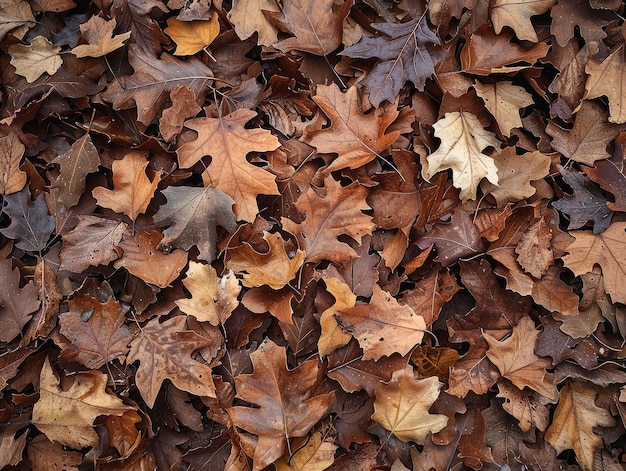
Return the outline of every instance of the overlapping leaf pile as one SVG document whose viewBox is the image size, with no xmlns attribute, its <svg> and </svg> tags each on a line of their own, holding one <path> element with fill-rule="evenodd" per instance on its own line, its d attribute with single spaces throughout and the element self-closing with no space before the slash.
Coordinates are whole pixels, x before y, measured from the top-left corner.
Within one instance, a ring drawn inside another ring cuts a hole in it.
<svg viewBox="0 0 626 471">
<path fill-rule="evenodd" d="M 626 383 L 626 92 L 624 5 L 618 0 L 471 1 L 275 0 L 98 0 L 76 4 L 69 0 L 0 0 L 0 388 L 0 466 L 4 469 L 79 469 L 300 470 L 622 469 L 625 461 Z"/>
</svg>

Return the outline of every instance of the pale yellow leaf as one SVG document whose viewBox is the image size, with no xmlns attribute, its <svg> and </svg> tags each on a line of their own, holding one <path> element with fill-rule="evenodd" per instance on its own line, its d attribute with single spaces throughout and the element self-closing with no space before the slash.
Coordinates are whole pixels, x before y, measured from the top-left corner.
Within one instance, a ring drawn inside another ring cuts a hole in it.
<svg viewBox="0 0 626 471">
<path fill-rule="evenodd" d="M 174 55 L 179 56 L 193 55 L 202 50 L 213 42 L 220 32 L 220 27 L 217 14 L 213 14 L 210 20 L 182 21 L 172 17 L 167 20 L 168 27 L 165 29 L 165 33 L 173 39 L 177 46 Z"/>
</svg>

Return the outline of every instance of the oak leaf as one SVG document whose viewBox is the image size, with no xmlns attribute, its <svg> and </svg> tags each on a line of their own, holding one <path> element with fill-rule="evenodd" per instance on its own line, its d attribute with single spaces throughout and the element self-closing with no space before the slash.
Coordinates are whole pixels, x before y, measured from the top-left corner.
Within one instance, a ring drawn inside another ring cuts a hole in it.
<svg viewBox="0 0 626 471">
<path fill-rule="evenodd" d="M 616 152 L 616 156 L 609 159 L 594 162 L 594 167 L 589 167 L 585 168 L 585 172 L 589 177 L 603 188 L 614 196 L 615 202 L 608 202 L 607 205 L 612 211 L 626 211 L 626 163 L 623 152 L 625 136 L 618 136 L 614 143 L 619 147 L 620 151 Z"/>
<path fill-rule="evenodd" d="M 593 265 L 597 263 L 601 266 L 604 279 L 604 286 L 612 301 L 626 303 L 626 294 L 623 288 L 626 284 L 626 239 L 624 235 L 626 231 L 626 222 L 614 222 L 603 233 L 597 234 L 581 231 L 572 231 L 571 234 L 576 240 L 567 247 L 568 254 L 562 258 L 564 265 L 578 276 L 592 271 Z"/>
<path fill-rule="evenodd" d="M 413 369 L 409 364 L 402 370 L 395 371 L 389 383 L 381 383 L 376 387 L 373 419 L 395 435 L 399 439 L 403 441 L 413 441 L 421 445 L 425 443 L 426 436 L 430 433 L 436 433 L 445 427 L 448 421 L 448 417 L 441 414 L 430 414 L 428 411 L 440 393 L 441 384 L 436 376 L 423 379 L 415 379 Z"/>
<path fill-rule="evenodd" d="M 90 369 L 96 370 L 115 359 L 124 360 L 129 350 L 128 345 L 132 337 L 130 329 L 124 324 L 126 319 L 119 303 L 110 297 L 105 303 L 98 302 L 93 296 L 78 293 L 72 299 L 67 301 L 70 310 L 59 315 L 60 332 L 70 340 L 71 344 L 61 352 L 61 358 L 67 361 L 76 361 Z"/>
<path fill-rule="evenodd" d="M 624 60 L 624 46 L 622 45 L 601 62 L 592 58 L 586 63 L 585 70 L 588 76 L 585 86 L 585 94 L 583 98 L 590 99 L 607 96 L 609 103 L 609 122 L 620 124 L 626 122 L 626 106 L 624 106 L 624 99 L 626 96 L 626 82 L 623 78 L 626 72 Z"/>
<path fill-rule="evenodd" d="M 154 221 L 157 226 L 170 226 L 163 231 L 164 237 L 159 244 L 159 248 L 165 248 L 178 247 L 188 251 L 195 245 L 199 251 L 198 259 L 210 262 L 214 261 L 217 242 L 217 224 L 232 232 L 237 226 L 232 208 L 233 200 L 221 190 L 211 188 L 180 186 L 171 186 L 162 191 L 168 202 L 161 206 L 154 216 Z"/>
<path fill-rule="evenodd" d="M 548 272 L 549 267 L 554 264 L 554 257 L 550 245 L 552 237 L 551 230 L 542 218 L 531 226 L 523 235 L 515 251 L 518 256 L 517 260 L 522 268 L 536 278 L 539 279 Z"/>
<path fill-rule="evenodd" d="M 463 201 L 475 199 L 478 186 L 481 180 L 486 177 L 492 184 L 497 185 L 499 180 L 496 166 L 492 158 L 481 151 L 488 147 L 500 148 L 500 143 L 492 133 L 483 129 L 482 125 L 475 115 L 465 112 L 453 112 L 447 114 L 433 125 L 435 136 L 442 140 L 437 151 L 428 156 L 428 169 L 421 170 L 424 176 L 428 181 L 437 172 L 448 169 L 452 169 L 454 186 L 461 190 L 460 197 Z"/>
<path fill-rule="evenodd" d="M 329 127 L 319 129 L 315 126 L 306 130 L 302 139 L 306 143 L 317 148 L 318 152 L 327 153 L 335 153 L 339 156 L 325 169 L 329 172 L 346 168 L 358 168 L 373 160 L 401 136 L 398 130 L 388 131 L 388 127 L 395 121 L 399 114 L 394 103 L 384 108 L 379 108 L 367 114 L 362 113 L 359 106 L 357 87 L 352 85 L 344 95 L 334 83 L 329 86 L 318 85 L 313 99 L 328 117 L 331 123 Z"/>
<path fill-rule="evenodd" d="M 290 219 L 282 218 L 283 228 L 297 237 L 300 248 L 306 252 L 305 262 L 316 263 L 326 260 L 342 265 L 357 256 L 356 252 L 348 245 L 337 238 L 341 235 L 347 235 L 359 243 L 364 235 L 371 234 L 374 227 L 371 217 L 361 212 L 371 209 L 364 200 L 369 189 L 356 183 L 343 187 L 329 175 L 324 180 L 324 188 L 318 191 L 311 187 L 299 196 L 295 204 L 296 208 L 306 218 L 300 224 L 296 223 Z"/>
<path fill-rule="evenodd" d="M 86 57 L 102 57 L 116 50 L 124 45 L 124 41 L 130 38 L 132 32 L 128 31 L 118 35 L 114 35 L 113 32 L 116 27 L 116 19 L 108 20 L 94 15 L 85 23 L 80 25 L 81 34 L 88 44 L 82 44 L 75 47 L 70 52 L 79 58 Z"/>
<path fill-rule="evenodd" d="M 550 26 L 550 30 L 559 46 L 565 46 L 575 35 L 577 29 L 587 44 L 594 43 L 600 44 L 606 37 L 605 27 L 611 20 L 611 13 L 609 9 L 599 9 L 587 2 L 578 3 L 562 2 L 558 2 L 551 8 L 550 13 L 553 20 Z"/>
<path fill-rule="evenodd" d="M 491 19 L 496 33 L 499 34 L 504 26 L 508 26 L 514 30 L 518 39 L 538 42 L 538 38 L 531 21 L 531 16 L 540 15 L 550 10 L 556 4 L 557 0 L 533 0 L 524 2 L 520 2 L 508 0 L 495 0 L 490 9 L 491 13 Z"/>
<path fill-rule="evenodd" d="M 71 386 L 65 390 L 61 388 L 60 382 L 56 377 L 47 357 L 40 372 L 40 397 L 33 407 L 32 418 L 32 423 L 51 440 L 72 448 L 78 449 L 89 446 L 95 447 L 100 443 L 100 439 L 94 428 L 93 422 L 99 416 L 105 416 L 112 415 L 119 416 L 134 408 L 124 404 L 120 399 L 105 392 L 107 381 L 106 375 L 94 370 L 77 373 Z"/>
<path fill-rule="evenodd" d="M 0 284 L 3 288 L 0 291 L 0 342 L 9 342 L 19 335 L 23 328 L 31 318 L 31 314 L 39 308 L 40 304 L 38 297 L 37 288 L 30 282 L 20 288 L 20 275 L 19 270 L 13 270 L 11 260 L 0 260 Z"/>
<path fill-rule="evenodd" d="M 318 360 L 308 360 L 293 370 L 287 369 L 285 348 L 278 346 L 270 340 L 266 340 L 250 357 L 254 366 L 253 374 L 238 375 L 234 378 L 237 397 L 256 406 L 257 408 L 237 406 L 227 409 L 233 424 L 258 436 L 258 442 L 254 450 L 253 471 L 259 471 L 274 462 L 283 455 L 290 438 L 304 436 L 327 413 L 333 398 L 333 394 L 324 394 L 312 395 L 320 380 Z"/>
<path fill-rule="evenodd" d="M 177 46 L 174 55 L 180 56 L 193 55 L 202 50 L 213 42 L 220 32 L 220 27 L 217 14 L 213 14 L 210 20 L 182 21 L 172 17 L 167 20 L 168 27 L 164 31 L 173 39 Z"/>
<path fill-rule="evenodd" d="M 555 411 L 553 421 L 546 433 L 546 440 L 560 453 L 568 448 L 575 451 L 577 460 L 586 471 L 594 470 L 594 453 L 604 445 L 601 437 L 594 433 L 594 428 L 599 426 L 610 427 L 615 425 L 615 420 L 607 409 L 595 405 L 597 393 L 595 389 L 580 381 L 567 382 L 561 390 L 559 401 Z"/>
<path fill-rule="evenodd" d="M 495 119 L 500 129 L 505 136 L 510 136 L 512 128 L 517 128 L 523 126 L 519 113 L 520 109 L 528 106 L 534 103 L 532 96 L 522 87 L 514 85 L 509 81 L 499 81 L 492 84 L 484 84 L 476 80 L 474 87 L 478 96 L 483 99 L 486 108 Z"/>
<path fill-rule="evenodd" d="M 535 392 L 527 389 L 521 390 L 505 381 L 499 381 L 498 386 L 499 392 L 497 396 L 506 399 L 502 406 L 506 411 L 518 420 L 520 429 L 524 432 L 528 432 L 531 428 L 535 427 L 544 432 L 545 432 L 550 422 L 550 410 L 546 405 L 547 399 Z"/>
<path fill-rule="evenodd" d="M 337 320 L 342 329 L 356 338 L 364 351 L 363 360 L 373 359 L 377 360 L 384 356 L 389 356 L 396 352 L 404 356 L 422 341 L 426 327 L 424 318 L 416 314 L 411 307 L 399 304 L 389 293 L 381 289 L 378 285 L 374 285 L 373 294 L 369 304 L 359 304 L 352 307 L 334 307 Z"/>
<path fill-rule="evenodd" d="M 160 172 L 156 175 L 152 181 L 144 174 L 149 162 L 146 158 L 146 152 L 140 151 L 131 151 L 120 160 L 115 160 L 112 165 L 114 190 L 101 187 L 96 188 L 91 192 L 100 206 L 109 208 L 116 212 L 126 214 L 134 222 L 138 215 L 146 211 L 160 180 Z"/>
<path fill-rule="evenodd" d="M 280 13 L 280 9 L 274 0 L 234 0 L 227 17 L 232 24 L 237 35 L 242 40 L 246 40 L 256 32 L 257 34 L 257 44 L 264 46 L 271 46 L 277 42 L 279 29 L 266 16 L 264 12 Z"/>
<path fill-rule="evenodd" d="M 139 366 L 136 375 L 136 383 L 139 390 L 148 407 L 153 408 L 162 383 L 165 379 L 169 379 L 177 388 L 199 396 L 216 397 L 211 367 L 192 358 L 194 352 L 211 344 L 210 339 L 204 337 L 191 330 L 186 330 L 186 316 L 177 316 L 160 323 L 158 319 L 154 319 L 145 325 L 130 344 L 130 351 L 126 360 L 127 364 L 139 361 Z"/>
<path fill-rule="evenodd" d="M 9 54 L 11 55 L 11 64 L 16 68 L 16 73 L 26 78 L 27 83 L 32 83 L 45 73 L 53 76 L 61 66 L 63 62 L 59 54 L 61 47 L 55 46 L 51 43 L 43 36 L 36 36 L 28 45 L 16 44 L 8 47 Z"/>
<path fill-rule="evenodd" d="M 246 109 L 239 109 L 228 115 L 217 118 L 197 118 L 186 121 L 184 126 L 197 132 L 198 136 L 196 140 L 183 144 L 177 151 L 179 162 L 182 168 L 190 168 L 204 156 L 212 156 L 212 161 L 203 175 L 208 186 L 221 190 L 232 198 L 235 203 L 234 211 L 238 220 L 253 221 L 259 211 L 256 200 L 258 194 L 279 194 L 274 176 L 265 170 L 249 163 L 246 159 L 247 153 L 255 151 L 263 152 L 277 149 L 280 145 L 278 139 L 265 129 L 248 129 L 244 126 L 249 120 L 256 116 L 256 112 Z"/>
<path fill-rule="evenodd" d="M 229 318 L 232 312 L 239 304 L 237 297 L 241 290 L 241 286 L 231 271 L 222 277 L 218 277 L 216 271 L 212 266 L 190 261 L 183 283 L 185 287 L 192 295 L 191 299 L 178 299 L 175 304 L 186 314 L 192 315 L 202 322 L 208 322 L 215 326 L 222 324 Z"/>
<path fill-rule="evenodd" d="M 345 49 L 340 54 L 350 57 L 367 59 L 372 58 L 380 59 L 374 67 L 361 82 L 364 86 L 370 102 L 377 108 L 385 99 L 390 103 L 394 103 L 398 94 L 407 81 L 411 81 L 418 90 L 424 90 L 427 79 L 435 73 L 435 67 L 444 55 L 439 38 L 429 29 L 425 14 L 421 14 L 414 19 L 405 23 L 373 23 L 370 27 L 383 34 L 373 37 L 365 36 L 357 43 Z"/>
<path fill-rule="evenodd" d="M 183 130 L 184 121 L 197 115 L 202 110 L 197 103 L 195 94 L 192 90 L 185 86 L 178 86 L 170 92 L 170 99 L 173 106 L 164 109 L 159 122 L 159 129 L 164 140 L 169 141 Z"/>
<path fill-rule="evenodd" d="M 319 321 L 321 328 L 321 332 L 318 341 L 318 351 L 320 356 L 325 356 L 330 354 L 337 349 L 346 345 L 352 337 L 349 333 L 343 331 L 340 327 L 335 316 L 340 309 L 351 308 L 355 306 L 357 297 L 351 290 L 349 286 L 336 278 L 329 277 L 324 279 L 327 291 L 335 298 L 334 304 L 321 313 Z"/>
<path fill-rule="evenodd" d="M 0 194 L 5 195 L 15 193 L 23 189 L 27 181 L 27 175 L 24 171 L 20 170 L 20 163 L 24 153 L 25 147 L 19 139 L 16 133 L 12 132 L 7 135 L 0 137 Z"/>
<path fill-rule="evenodd" d="M 284 241 L 279 233 L 272 234 L 263 230 L 263 239 L 269 244 L 269 251 L 265 253 L 259 253 L 246 243 L 239 247 L 230 250 L 227 268 L 237 273 L 243 273 L 243 285 L 249 287 L 266 285 L 275 290 L 279 290 L 289 283 L 297 274 L 305 259 L 305 252 L 297 250 L 292 254 L 287 253 Z"/>
</svg>

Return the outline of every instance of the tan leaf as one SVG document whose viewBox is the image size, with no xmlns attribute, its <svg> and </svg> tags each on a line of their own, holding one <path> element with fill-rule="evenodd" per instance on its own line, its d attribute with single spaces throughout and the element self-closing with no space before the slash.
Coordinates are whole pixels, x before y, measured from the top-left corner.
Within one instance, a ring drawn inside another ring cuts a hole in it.
<svg viewBox="0 0 626 471">
<path fill-rule="evenodd" d="M 93 15 L 87 22 L 80 25 L 82 36 L 88 43 L 76 46 L 70 52 L 80 58 L 85 57 L 101 57 L 123 46 L 125 41 L 131 37 L 130 31 L 117 35 L 112 35 L 116 25 L 115 17 L 111 20 L 105 20 L 104 18 Z"/>
<path fill-rule="evenodd" d="M 183 125 L 185 120 L 193 117 L 202 110 L 198 105 L 195 94 L 191 89 L 185 86 L 179 86 L 170 91 L 170 98 L 172 106 L 163 110 L 159 123 L 160 132 L 164 140 L 169 141 L 183 130 Z"/>
<path fill-rule="evenodd" d="M 23 189 L 27 181 L 27 175 L 24 171 L 20 170 L 20 164 L 25 148 L 15 133 L 12 132 L 7 135 L 0 137 L 0 194 L 5 195 L 15 193 Z"/>
<path fill-rule="evenodd" d="M 210 20 L 182 21 L 172 17 L 167 20 L 168 27 L 164 30 L 166 34 L 170 36 L 177 45 L 174 55 L 180 56 L 193 55 L 202 50 L 213 42 L 220 32 L 220 26 L 218 22 L 218 15 L 213 13 Z"/>
<path fill-rule="evenodd" d="M 180 166 L 188 169 L 206 155 L 212 156 L 212 161 L 203 175 L 206 186 L 222 190 L 235 201 L 234 212 L 238 220 L 253 221 L 259 211 L 256 201 L 257 194 L 278 194 L 275 177 L 264 169 L 249 163 L 246 159 L 247 154 L 254 151 L 263 152 L 277 149 L 281 143 L 267 130 L 257 128 L 248 129 L 244 126 L 249 120 L 256 116 L 256 112 L 246 109 L 240 109 L 228 115 L 217 118 L 197 118 L 186 121 L 185 126 L 198 132 L 197 140 L 185 143 L 177 150 Z"/>
<path fill-rule="evenodd" d="M 145 212 L 152 198 L 160 180 L 160 171 L 152 181 L 145 175 L 145 170 L 149 163 L 146 158 L 147 152 L 141 151 L 131 151 L 120 160 L 115 160 L 112 165 L 114 190 L 110 190 L 102 187 L 95 188 L 92 193 L 100 206 L 109 208 L 116 212 L 125 214 L 134 221 L 138 215 Z"/>
<path fill-rule="evenodd" d="M 158 319 L 154 319 L 144 326 L 130 345 L 130 352 L 127 357 L 127 365 L 139 360 L 140 364 L 135 377 L 137 386 L 148 407 L 153 408 L 162 383 L 166 379 L 170 379 L 177 388 L 199 396 L 216 397 L 211 367 L 192 358 L 192 353 L 211 344 L 210 340 L 199 335 L 194 331 L 186 329 L 186 316 L 177 316 L 160 323 Z"/>
<path fill-rule="evenodd" d="M 74 451 L 67 451 L 61 443 L 48 440 L 45 435 L 38 435 L 28 442 L 27 455 L 32 465 L 32 469 L 50 470 L 57 469 L 65 471 L 79 471 L 79 466 L 83 460 L 82 454 Z M 26 439 L 26 434 L 21 435 Z"/>
<path fill-rule="evenodd" d="M 585 85 L 585 94 L 583 98 L 590 99 L 607 96 L 609 101 L 609 122 L 620 124 L 626 122 L 626 106 L 624 105 L 626 96 L 626 80 L 623 79 L 626 72 L 624 60 L 624 46 L 622 45 L 601 62 L 592 58 L 585 64 L 585 72 L 589 75 Z"/>
<path fill-rule="evenodd" d="M 40 376 L 40 394 L 39 399 L 34 405 L 32 415 L 32 423 L 51 440 L 73 448 L 78 449 L 89 446 L 97 446 L 100 442 L 99 436 L 94 429 L 93 423 L 96 417 L 111 415 L 120 416 L 126 411 L 134 409 L 130 406 L 124 405 L 120 399 L 105 392 L 107 381 L 107 376 L 95 370 L 75 374 L 73 384 L 64 390 L 60 386 L 60 382 L 55 376 L 49 360 L 45 359 Z"/>
<path fill-rule="evenodd" d="M 19 335 L 23 328 L 31 318 L 31 314 L 39 308 L 40 304 L 38 297 L 37 289 L 31 281 L 20 288 L 20 272 L 16 269 L 12 269 L 12 264 L 11 260 L 0 260 L 0 292 L 0 342 L 9 342 Z"/>
<path fill-rule="evenodd" d="M 519 113 L 520 109 L 534 104 L 532 96 L 522 87 L 514 85 L 509 81 L 499 81 L 494 83 L 486 84 L 476 81 L 474 85 L 476 92 L 483 100 L 487 109 L 496 120 L 500 129 L 505 136 L 510 136 L 512 128 L 518 128 L 523 126 Z"/>
<path fill-rule="evenodd" d="M 515 251 L 518 255 L 517 260 L 525 271 L 534 277 L 539 279 L 546 274 L 550 266 L 554 264 L 554 259 L 550 244 L 552 237 L 551 230 L 542 218 L 525 231 Z"/>
<path fill-rule="evenodd" d="M 351 86 L 344 95 L 335 83 L 329 86 L 318 85 L 312 98 L 329 118 L 331 125 L 320 130 L 315 126 L 306 130 L 302 140 L 308 144 L 317 148 L 318 152 L 327 153 L 335 153 L 339 156 L 328 165 L 327 172 L 348 168 L 358 168 L 373 160 L 399 138 L 400 134 L 398 130 L 388 131 L 388 127 L 395 121 L 399 114 L 395 104 L 376 109 L 367 114 L 363 114 L 360 110 L 357 87 Z"/>
<path fill-rule="evenodd" d="M 324 356 L 328 355 L 337 349 L 347 344 L 352 337 L 349 333 L 343 331 L 337 322 L 335 315 L 339 310 L 354 307 L 356 300 L 356 295 L 353 294 L 348 285 L 336 278 L 325 278 L 326 289 L 335 299 L 334 305 L 322 312 L 320 317 L 321 333 L 318 342 L 319 355 Z"/>
<path fill-rule="evenodd" d="M 435 129 L 435 136 L 442 140 L 437 151 L 427 157 L 429 168 L 424 172 L 424 177 L 428 180 L 437 172 L 448 169 L 452 169 L 454 186 L 461 190 L 460 198 L 464 201 L 476 198 L 477 187 L 482 179 L 486 177 L 492 184 L 497 185 L 499 181 L 496 166 L 492 158 L 481 152 L 487 147 L 491 146 L 497 149 L 501 146 L 494 134 L 484 129 L 474 114 L 463 112 L 448 113 L 433 125 Z"/>
<path fill-rule="evenodd" d="M 548 429 L 545 438 L 559 453 L 568 449 L 574 449 L 578 461 L 585 471 L 594 470 L 594 453 L 604 445 L 601 437 L 594 433 L 594 427 L 612 427 L 616 423 L 609 411 L 602 407 L 598 407 L 595 402 L 597 394 L 595 389 L 582 381 L 567 382 L 561 390 L 558 404 L 555 411 L 552 423 Z"/>
<path fill-rule="evenodd" d="M 227 263 L 227 268 L 243 275 L 243 285 L 249 287 L 267 285 L 273 289 L 278 290 L 288 284 L 297 274 L 305 259 L 305 252 L 297 249 L 292 256 L 288 256 L 284 241 L 279 233 L 272 234 L 263 230 L 263 239 L 267 241 L 269 248 L 268 253 L 260 253 L 254 250 L 249 244 L 245 243 L 241 246 L 229 251 L 229 259 Z"/>
<path fill-rule="evenodd" d="M 191 294 L 191 299 L 178 299 L 175 304 L 184 312 L 195 317 L 202 322 L 208 322 L 215 326 L 225 322 L 239 303 L 237 297 L 242 289 L 239 282 L 231 271 L 222 277 L 218 277 L 214 268 L 209 265 L 190 261 L 183 283 L 185 287 Z"/>
<path fill-rule="evenodd" d="M 419 380 L 415 379 L 412 366 L 408 365 L 402 370 L 395 371 L 390 383 L 381 383 L 376 387 L 373 419 L 395 435 L 399 439 L 406 442 L 411 441 L 423 445 L 428 434 L 438 432 L 447 425 L 448 417 L 441 414 L 430 414 L 428 411 L 440 393 L 441 384 L 436 376 Z"/>
<path fill-rule="evenodd" d="M 28 2 L 24 0 L 0 0 L 0 40 L 3 40 L 7 33 L 11 32 L 16 38 L 21 39 L 31 26 L 35 25 L 35 18 Z"/>
<path fill-rule="evenodd" d="M 550 422 L 550 411 L 546 405 L 547 400 L 537 393 L 528 389 L 520 390 L 506 381 L 499 381 L 498 386 L 499 392 L 497 396 L 506 399 L 502 406 L 505 410 L 519 421 L 519 426 L 522 431 L 527 432 L 535 427 L 542 431 L 546 430 Z"/>
<path fill-rule="evenodd" d="M 569 245 L 566 251 L 570 253 L 562 258 L 564 264 L 578 276 L 592 271 L 594 264 L 599 264 L 602 268 L 605 289 L 611 296 L 613 302 L 626 303 L 626 293 L 623 288 L 626 284 L 626 222 L 614 222 L 603 232 L 599 234 L 583 231 L 574 231 L 570 233 L 576 240 Z"/>
<path fill-rule="evenodd" d="M 334 454 L 337 446 L 329 441 L 323 441 L 321 433 L 316 432 L 305 440 L 298 440 L 291 447 L 296 451 L 289 457 L 288 462 L 282 459 L 275 463 L 277 471 L 323 471 L 333 464 L 334 460 Z"/>
<path fill-rule="evenodd" d="M 52 12 L 63 12 L 71 9 L 77 6 L 72 0 L 38 0 L 35 3 L 34 1 L 32 7 L 35 11 Z"/>
<path fill-rule="evenodd" d="M 26 78 L 27 83 L 32 83 L 45 73 L 53 76 L 61 66 L 63 62 L 59 54 L 61 47 L 55 46 L 42 36 L 37 36 L 27 45 L 17 44 L 9 46 L 8 50 L 12 58 L 10 63 L 16 68 L 16 73 Z"/>
<path fill-rule="evenodd" d="M 417 345 L 421 343 L 426 329 L 426 325 L 423 317 L 418 315 L 408 306 L 398 304 L 397 300 L 377 285 L 374 285 L 372 298 L 368 304 L 359 304 L 349 308 L 335 308 L 338 322 L 344 331 L 348 332 L 358 340 L 359 344 L 364 351 L 363 360 L 373 359 L 377 360 L 383 356 L 389 356 L 395 353 L 406 355 Z"/>
<path fill-rule="evenodd" d="M 228 14 L 228 20 L 232 23 L 236 33 L 241 40 L 247 39 L 255 33 L 258 33 L 257 44 L 265 46 L 271 46 L 277 42 L 279 29 L 267 18 L 264 12 L 268 12 L 279 13 L 280 9 L 274 0 L 234 0 L 231 9 Z"/>
<path fill-rule="evenodd" d="M 499 34 L 504 26 L 507 26 L 514 30 L 518 39 L 538 42 L 538 38 L 531 21 L 531 16 L 540 15 L 546 12 L 556 4 L 557 0 L 527 0 L 523 1 L 507 0 L 495 0 L 491 6 L 491 19 L 496 33 Z"/>
</svg>

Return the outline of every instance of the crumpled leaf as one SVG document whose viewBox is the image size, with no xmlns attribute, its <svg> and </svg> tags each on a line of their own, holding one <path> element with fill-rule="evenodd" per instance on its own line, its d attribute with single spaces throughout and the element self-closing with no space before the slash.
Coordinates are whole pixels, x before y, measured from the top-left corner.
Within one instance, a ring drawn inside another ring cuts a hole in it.
<svg viewBox="0 0 626 471">
<path fill-rule="evenodd" d="M 554 258 L 550 243 L 552 238 L 552 234 L 543 217 L 531 226 L 523 235 L 518 245 L 515 249 L 518 262 L 525 272 L 529 273 L 535 278 L 540 279 L 547 273 L 549 269 L 554 263 Z"/>
<path fill-rule="evenodd" d="M 382 34 L 376 37 L 365 36 L 358 43 L 346 48 L 339 54 L 354 58 L 376 58 L 380 60 L 361 82 L 369 95 L 368 99 L 373 106 L 378 107 L 385 99 L 390 103 L 394 103 L 399 92 L 407 81 L 411 81 L 419 91 L 424 90 L 426 80 L 434 74 L 437 63 L 442 59 L 444 55 L 439 38 L 430 30 L 426 21 L 426 15 L 422 14 L 407 23 L 373 23 L 371 27 Z"/>
<path fill-rule="evenodd" d="M 105 20 L 104 18 L 94 15 L 85 23 L 80 25 L 81 34 L 88 44 L 82 44 L 75 47 L 70 52 L 80 58 L 85 57 L 100 57 L 116 50 L 124 45 L 124 41 L 130 38 L 132 32 L 128 31 L 118 35 L 114 35 L 113 32 L 116 27 L 116 21 L 114 17 L 112 20 Z"/>
<path fill-rule="evenodd" d="M 422 379 L 415 379 L 412 366 L 408 365 L 402 370 L 395 371 L 389 383 L 380 383 L 376 389 L 374 407 L 375 411 L 372 418 L 402 441 L 413 441 L 421 445 L 425 443 L 426 436 L 430 433 L 436 433 L 445 427 L 448 421 L 448 417 L 441 414 L 430 414 L 428 411 L 439 395 L 441 386 L 438 378 L 433 376 Z"/>
<path fill-rule="evenodd" d="M 319 381 L 319 360 L 314 359 L 306 361 L 293 370 L 287 369 L 285 348 L 278 346 L 270 340 L 266 340 L 250 357 L 254 366 L 254 373 L 235 376 L 235 386 L 237 397 L 259 407 L 256 408 L 239 406 L 231 407 L 228 412 L 233 424 L 258 436 L 258 443 L 254 450 L 253 471 L 260 471 L 283 455 L 288 438 L 305 436 L 315 423 L 326 415 L 333 398 L 332 394 L 311 395 Z"/>
<path fill-rule="evenodd" d="M 453 112 L 447 114 L 433 125 L 435 136 L 442 140 L 438 150 L 428 156 L 428 169 L 421 170 L 424 176 L 428 181 L 437 172 L 448 169 L 452 169 L 454 186 L 461 190 L 460 197 L 463 201 L 475 199 L 478 186 L 482 179 L 486 178 L 494 185 L 498 184 L 498 170 L 492 158 L 481 151 L 489 146 L 500 149 L 500 143 L 493 133 L 485 130 L 475 115 L 465 112 Z"/>
<path fill-rule="evenodd" d="M 11 57 L 11 63 L 15 68 L 17 74 L 24 76 L 29 84 L 35 81 L 43 74 L 46 73 L 53 76 L 61 66 L 63 62 L 59 54 L 61 47 L 55 46 L 51 43 L 43 36 L 37 36 L 27 45 L 17 44 L 9 46 L 8 50 Z"/>
</svg>

